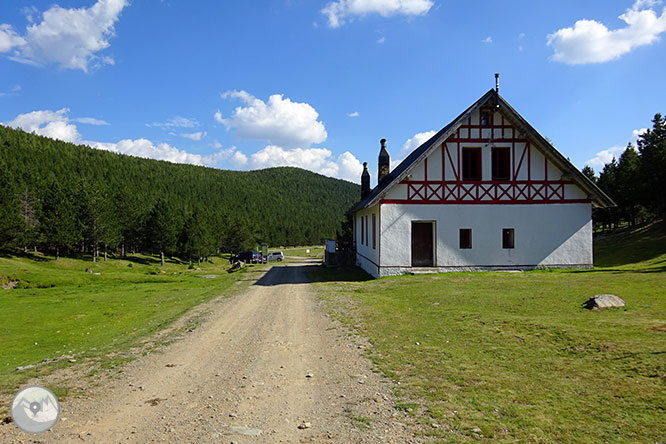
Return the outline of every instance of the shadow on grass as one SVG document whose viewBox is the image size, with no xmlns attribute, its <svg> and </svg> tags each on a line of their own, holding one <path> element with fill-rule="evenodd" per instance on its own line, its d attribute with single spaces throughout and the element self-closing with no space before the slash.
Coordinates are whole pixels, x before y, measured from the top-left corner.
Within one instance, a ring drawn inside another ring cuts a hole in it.
<svg viewBox="0 0 666 444">
<path fill-rule="evenodd" d="M 138 264 L 147 265 L 161 265 L 161 260 L 159 256 L 139 256 L 127 255 L 126 257 L 118 256 L 111 257 L 114 259 L 123 260 L 131 262 Z M 180 259 L 173 257 L 165 257 L 165 263 L 168 263 L 178 265 L 188 265 L 189 261 Z M 193 264 L 196 266 L 196 263 Z"/>
<path fill-rule="evenodd" d="M 644 268 L 597 268 L 593 269 L 571 270 L 567 270 L 567 273 L 573 273 L 577 274 L 586 273 L 613 273 L 620 274 L 635 273 L 639 274 L 650 273 L 662 273 L 666 272 L 666 265 L 661 266 L 647 266 Z"/>
<path fill-rule="evenodd" d="M 612 234 L 600 239 L 595 239 L 595 266 L 611 268 L 650 261 L 666 253 L 666 229 L 663 222 L 659 221 L 648 225 Z M 655 267 L 651 265 L 640 271 L 649 272 L 664 272 L 664 267 Z"/>
<path fill-rule="evenodd" d="M 274 266 L 253 285 L 262 286 L 272 286 L 286 284 L 304 284 L 320 282 L 359 282 L 372 280 L 371 276 L 361 269 L 357 267 L 344 267 L 330 268 L 320 263 L 320 265 L 282 266 Z"/>
<path fill-rule="evenodd" d="M 140 257 L 128 255 L 129 256 L 124 257 L 120 257 L 120 259 L 130 262 L 143 265 L 153 265 L 157 264 L 158 265 L 160 264 L 160 260 L 155 258 L 149 257 Z"/>
<path fill-rule="evenodd" d="M 25 258 L 39 262 L 49 262 L 55 259 L 40 254 L 36 254 L 32 252 L 26 252 L 28 253 L 13 251 L 15 252 L 5 251 L 0 251 L 0 257 L 7 259 L 21 258 Z"/>
</svg>

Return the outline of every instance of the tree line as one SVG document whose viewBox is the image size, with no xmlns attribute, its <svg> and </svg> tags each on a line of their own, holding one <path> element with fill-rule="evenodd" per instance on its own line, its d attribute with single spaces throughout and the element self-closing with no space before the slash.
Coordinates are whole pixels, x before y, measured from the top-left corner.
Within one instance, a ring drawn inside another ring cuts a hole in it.
<svg viewBox="0 0 666 444">
<path fill-rule="evenodd" d="M 610 197 L 618 204 L 616 208 L 595 209 L 594 214 L 595 225 L 611 230 L 623 221 L 631 225 L 656 218 L 666 219 L 666 118 L 657 113 L 652 120 L 652 127 L 638 137 L 637 146 L 630 143 L 618 159 L 614 157 L 611 162 L 605 164 L 598 177 L 590 166 L 584 166 L 583 173 L 594 182 Z"/>
<path fill-rule="evenodd" d="M 296 168 L 284 167 L 245 172 L 223 170 L 133 157 L 66 143 L 0 125 L 0 249 L 40 250 L 54 255 L 89 254 L 94 260 L 111 253 L 121 255 L 139 252 L 197 260 L 218 252 L 234 252 L 253 248 L 261 241 L 276 246 L 321 244 L 325 238 L 334 236 L 341 226 L 345 212 L 358 198 L 361 192 L 358 185 Z"/>
</svg>

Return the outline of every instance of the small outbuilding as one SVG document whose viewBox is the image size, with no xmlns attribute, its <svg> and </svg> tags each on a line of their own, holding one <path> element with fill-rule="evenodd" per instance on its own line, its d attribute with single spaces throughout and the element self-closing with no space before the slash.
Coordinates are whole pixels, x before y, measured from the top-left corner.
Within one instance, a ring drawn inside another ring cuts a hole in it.
<svg viewBox="0 0 666 444">
<path fill-rule="evenodd" d="M 361 179 L 361 200 L 349 210 L 353 222 L 356 263 L 375 277 L 408 273 L 516 269 L 530 269 L 540 266 L 556 268 L 591 268 L 593 264 L 591 208 L 615 206 L 614 202 L 581 172 L 499 95 L 497 87 L 490 90 L 461 114 L 415 150 L 391 172 L 386 139 L 381 140 L 378 169 L 378 184 L 372 190 L 366 161 Z"/>
</svg>

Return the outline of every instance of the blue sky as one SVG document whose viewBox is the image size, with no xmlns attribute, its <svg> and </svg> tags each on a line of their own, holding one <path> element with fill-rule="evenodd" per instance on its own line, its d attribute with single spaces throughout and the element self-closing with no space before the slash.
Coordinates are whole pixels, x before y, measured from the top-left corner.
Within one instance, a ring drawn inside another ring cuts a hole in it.
<svg viewBox="0 0 666 444">
<path fill-rule="evenodd" d="M 556 2 L 512 0 L 469 2 L 446 0 L 275 0 L 238 2 L 166 0 L 57 0 L 21 2 L 9 0 L 0 3 L 0 122 L 29 131 L 116 152 L 227 169 L 253 169 L 288 164 L 358 182 L 363 161 L 368 161 L 374 177 L 380 138 L 387 138 L 392 160 L 398 160 L 494 86 L 494 72 L 501 73 L 501 95 L 580 169 L 588 162 L 597 170 L 647 126 L 656 112 L 665 113 L 666 15 L 662 1 L 564 0 Z"/>
</svg>

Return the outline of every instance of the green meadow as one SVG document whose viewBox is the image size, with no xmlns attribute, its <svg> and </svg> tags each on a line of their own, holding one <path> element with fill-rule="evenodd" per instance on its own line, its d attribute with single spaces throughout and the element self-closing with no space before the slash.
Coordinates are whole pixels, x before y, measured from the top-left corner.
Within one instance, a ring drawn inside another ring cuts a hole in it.
<svg viewBox="0 0 666 444">
<path fill-rule="evenodd" d="M 45 256 L 28 254 L 21 256 L 0 256 L 0 284 L 14 283 L 14 290 L 0 289 L 0 394 L 8 395 L 32 377 L 43 376 L 58 368 L 73 365 L 71 361 L 96 363 L 100 366 L 116 365 L 130 348 L 140 346 L 145 338 L 169 326 L 192 308 L 222 294 L 230 294 L 235 282 L 246 280 L 261 267 L 249 266 L 238 272 L 228 273 L 229 265 L 225 259 L 215 258 L 202 264 L 200 269 L 189 269 L 186 263 L 168 262 L 163 269 L 159 265 L 159 257 L 137 255 L 124 259 L 114 259 L 93 263 L 89 260 L 62 258 L 57 261 Z M 196 275 L 218 275 L 214 278 L 203 278 Z M 35 367 L 19 370 L 17 368 L 36 364 Z M 85 268 L 90 268 L 94 273 L 87 273 Z"/>
<path fill-rule="evenodd" d="M 308 247 L 286 247 L 281 249 L 284 254 L 286 259 L 297 258 L 317 258 L 321 259 L 324 255 L 324 246 L 310 246 Z"/>
<path fill-rule="evenodd" d="M 361 270 L 319 269 L 311 273 L 320 295 L 337 316 L 373 343 L 369 355 L 381 372 L 398 382 L 399 403 L 394 408 L 409 412 L 419 424 L 419 431 L 435 443 L 471 442 L 484 439 L 496 442 L 570 443 L 611 442 L 666 443 L 666 233 L 659 227 L 653 226 L 596 241 L 595 270 L 462 273 L 392 277 L 371 281 Z M 610 292 L 626 300 L 626 308 L 589 311 L 580 306 L 590 296 Z"/>
</svg>

